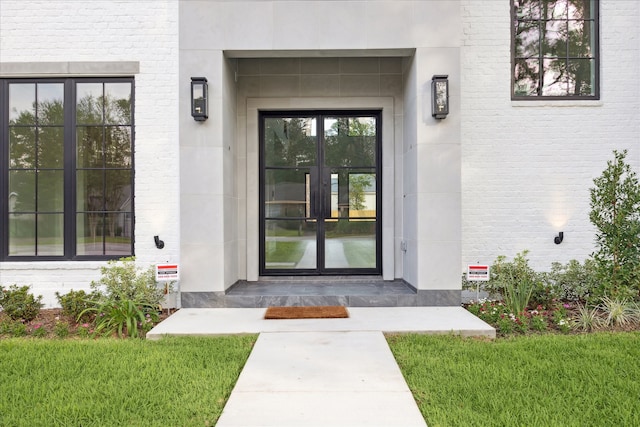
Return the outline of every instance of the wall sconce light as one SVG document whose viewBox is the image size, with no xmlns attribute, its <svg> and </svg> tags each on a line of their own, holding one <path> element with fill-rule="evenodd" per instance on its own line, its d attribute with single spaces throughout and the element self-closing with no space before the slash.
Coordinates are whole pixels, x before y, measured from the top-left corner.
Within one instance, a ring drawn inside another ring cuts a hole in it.
<svg viewBox="0 0 640 427">
<path fill-rule="evenodd" d="M 445 119 L 449 112 L 449 88 L 448 75 L 433 75 L 431 85 L 432 93 L 432 117 L 439 119 Z"/>
<path fill-rule="evenodd" d="M 205 121 L 208 117 L 208 85 L 206 77 L 191 77 L 191 114 L 196 121 Z"/>
<path fill-rule="evenodd" d="M 558 237 L 557 235 L 554 239 L 554 243 L 556 244 L 558 244 L 562 243 L 564 235 L 564 233 L 563 232 L 559 232 Z"/>
<path fill-rule="evenodd" d="M 160 240 L 158 235 L 155 235 L 154 238 L 154 240 L 156 248 L 161 249 L 163 249 L 165 244 L 163 240 Z"/>
</svg>

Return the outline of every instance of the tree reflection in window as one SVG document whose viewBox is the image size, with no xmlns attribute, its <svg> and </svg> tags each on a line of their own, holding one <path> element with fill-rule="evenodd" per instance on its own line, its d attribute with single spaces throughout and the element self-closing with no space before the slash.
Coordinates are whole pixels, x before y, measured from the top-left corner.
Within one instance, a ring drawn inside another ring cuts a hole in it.
<svg viewBox="0 0 640 427">
<path fill-rule="evenodd" d="M 513 0 L 513 47 L 514 52 L 513 71 L 513 98 L 547 97 L 598 98 L 597 68 L 598 64 L 597 46 L 598 32 L 598 0 Z"/>
</svg>

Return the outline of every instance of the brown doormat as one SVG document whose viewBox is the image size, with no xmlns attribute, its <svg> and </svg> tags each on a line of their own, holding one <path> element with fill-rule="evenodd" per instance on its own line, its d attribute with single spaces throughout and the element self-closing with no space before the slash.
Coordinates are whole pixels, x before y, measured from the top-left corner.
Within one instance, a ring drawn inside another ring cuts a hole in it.
<svg viewBox="0 0 640 427">
<path fill-rule="evenodd" d="M 347 309 L 343 306 L 297 306 L 293 307 L 271 307 L 267 308 L 264 319 L 301 319 L 324 318 L 348 318 L 349 316 Z"/>
</svg>

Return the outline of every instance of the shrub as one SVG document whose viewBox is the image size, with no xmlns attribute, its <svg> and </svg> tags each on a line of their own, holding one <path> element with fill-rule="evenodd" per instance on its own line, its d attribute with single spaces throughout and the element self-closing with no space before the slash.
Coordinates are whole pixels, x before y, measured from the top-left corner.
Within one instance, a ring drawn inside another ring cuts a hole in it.
<svg viewBox="0 0 640 427">
<path fill-rule="evenodd" d="M 42 297 L 41 295 L 36 298 L 33 294 L 29 293 L 29 286 L 18 287 L 17 285 L 13 285 L 6 289 L 0 287 L 0 305 L 5 313 L 13 320 L 20 320 L 26 322 L 30 321 L 36 318 L 44 304 L 41 303 Z"/>
<path fill-rule="evenodd" d="M 99 294 L 95 292 L 88 294 L 82 290 L 75 291 L 71 290 L 66 294 L 62 295 L 58 292 L 55 293 L 57 299 L 62 308 L 62 314 L 70 317 L 79 322 L 85 322 L 90 320 L 88 311 L 83 317 L 79 316 L 88 308 L 94 306 L 96 301 L 100 298 Z"/>
<path fill-rule="evenodd" d="M 542 278 L 549 288 L 553 289 L 553 295 L 558 300 L 584 303 L 591 300 L 592 296 L 599 285 L 595 272 L 595 262 L 590 259 L 586 259 L 583 264 L 576 260 L 571 260 L 565 265 L 558 262 L 552 262 L 550 271 L 542 274 Z"/>
<path fill-rule="evenodd" d="M 604 297 L 625 298 L 638 295 L 640 283 L 640 186 L 635 173 L 625 161 L 627 150 L 622 152 L 614 151 L 614 161 L 607 161 L 607 167 L 599 178 L 594 179 L 595 187 L 590 189 L 590 220 L 596 228 L 596 241 L 597 249 L 593 255 L 600 284 L 597 290 L 597 296 Z"/>
<path fill-rule="evenodd" d="M 134 259 L 130 257 L 119 260 L 113 260 L 108 262 L 107 266 L 101 268 L 101 279 L 96 282 L 92 282 L 91 286 L 94 291 L 103 295 L 105 300 L 131 300 L 140 302 L 146 305 L 151 305 L 159 307 L 164 298 L 164 289 L 159 287 L 155 278 L 154 266 L 144 269 L 136 267 Z"/>
</svg>

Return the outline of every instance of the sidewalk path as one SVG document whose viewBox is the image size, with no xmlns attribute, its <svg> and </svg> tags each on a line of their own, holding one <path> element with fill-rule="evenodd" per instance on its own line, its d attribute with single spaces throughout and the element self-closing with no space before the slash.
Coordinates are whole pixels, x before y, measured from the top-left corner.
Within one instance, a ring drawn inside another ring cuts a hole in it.
<svg viewBox="0 0 640 427">
<path fill-rule="evenodd" d="M 382 332 L 362 331 L 358 332 L 286 332 L 264 333 L 260 335 L 217 424 L 218 427 L 286 426 L 427 426 L 387 344 Z"/>
</svg>

